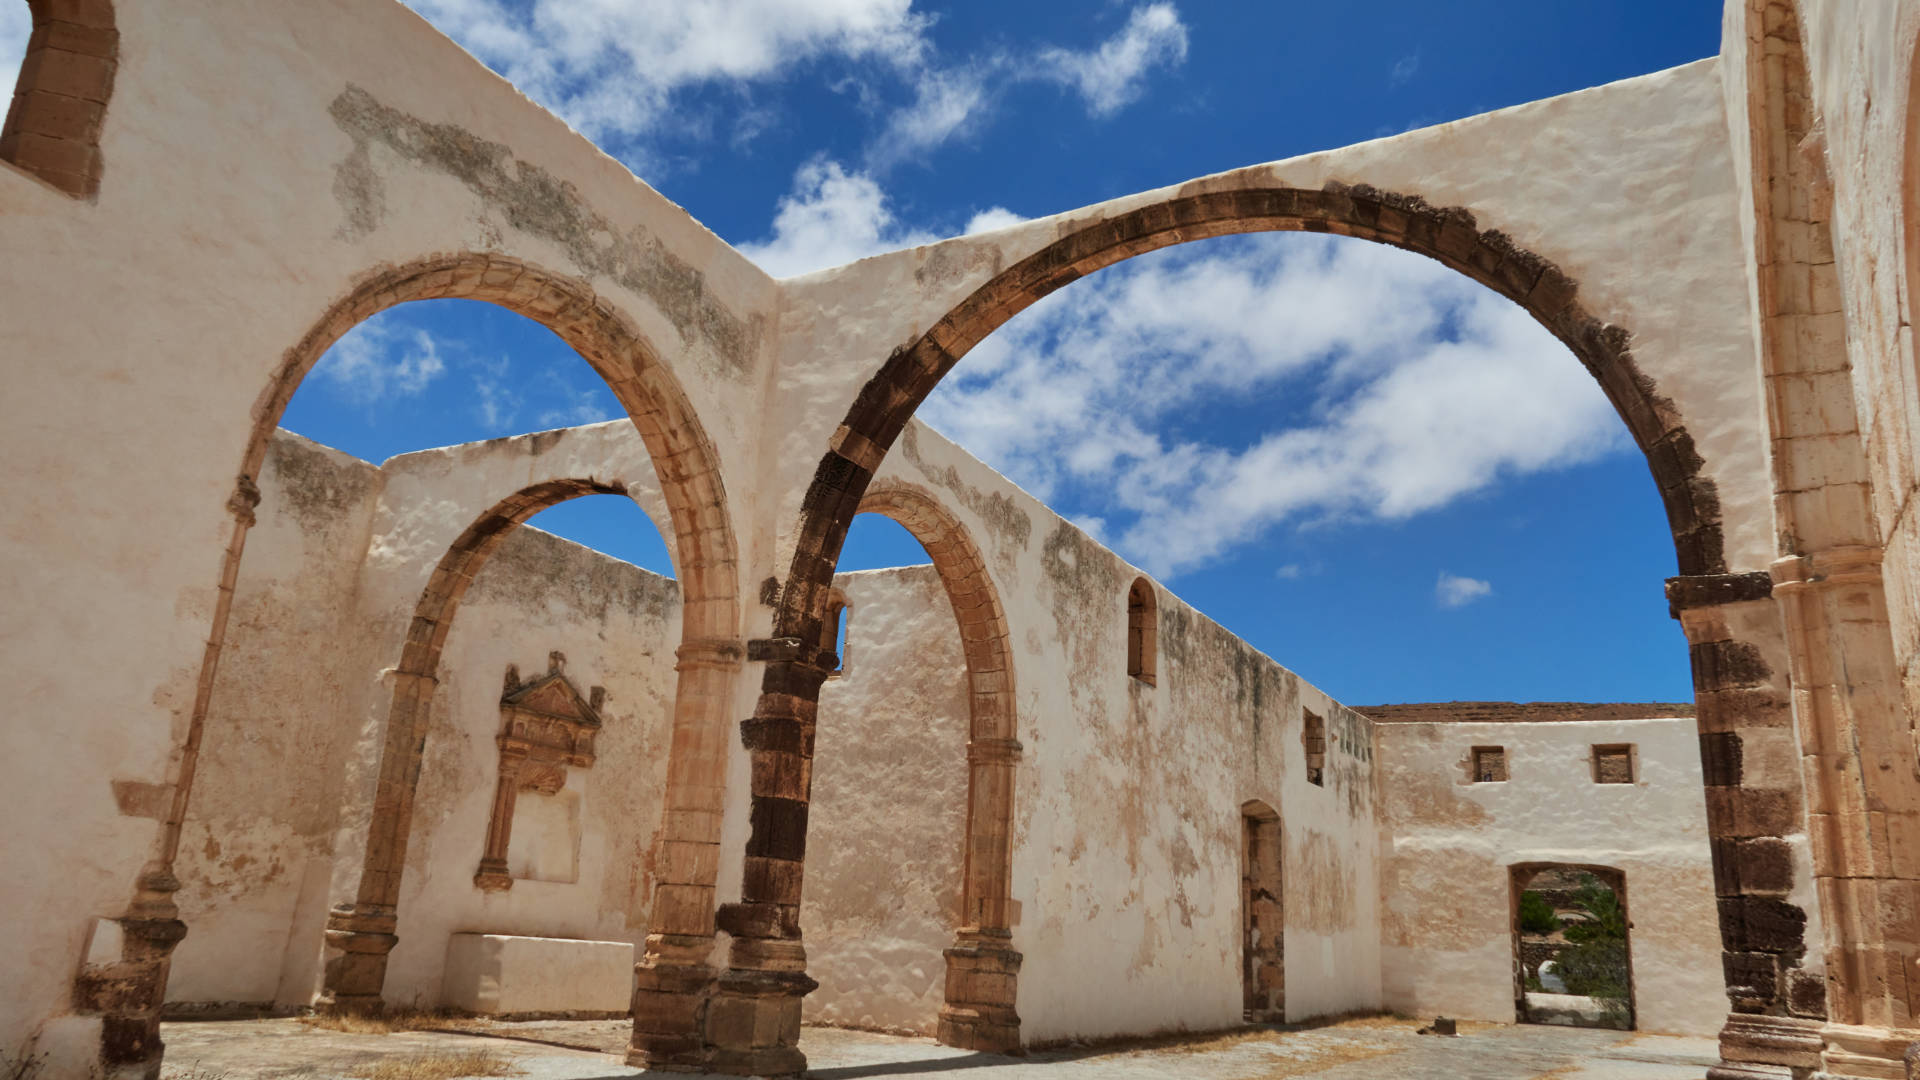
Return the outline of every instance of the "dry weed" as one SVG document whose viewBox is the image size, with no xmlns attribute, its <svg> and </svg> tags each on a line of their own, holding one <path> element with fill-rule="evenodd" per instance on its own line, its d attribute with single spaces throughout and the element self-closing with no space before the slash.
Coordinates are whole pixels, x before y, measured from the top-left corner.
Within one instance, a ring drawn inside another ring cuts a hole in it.
<svg viewBox="0 0 1920 1080">
<path fill-rule="evenodd" d="M 437 1030 L 469 1030 L 482 1022 L 448 1010 L 404 1008 L 387 1010 L 377 1014 L 344 1013 L 307 1015 L 300 1018 L 302 1023 L 319 1028 L 351 1034 L 385 1034 L 400 1031 Z"/>
<path fill-rule="evenodd" d="M 465 1077 L 495 1077 L 516 1075 L 520 1072 L 509 1058 L 493 1049 L 442 1051 L 398 1056 L 360 1067 L 351 1075 L 369 1080 L 452 1080 Z"/>
</svg>

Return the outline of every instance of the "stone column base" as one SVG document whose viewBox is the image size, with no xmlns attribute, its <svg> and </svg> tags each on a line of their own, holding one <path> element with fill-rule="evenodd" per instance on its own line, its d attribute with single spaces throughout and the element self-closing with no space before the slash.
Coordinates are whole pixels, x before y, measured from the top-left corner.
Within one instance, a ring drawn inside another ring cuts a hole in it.
<svg viewBox="0 0 1920 1080">
<path fill-rule="evenodd" d="M 717 974 L 708 962 L 714 943 L 712 936 L 655 934 L 648 937 L 645 957 L 635 967 L 635 988 L 632 1001 L 633 1033 L 626 1060 L 629 1065 L 665 1071 L 698 1072 L 706 1069 L 705 1021 Z"/>
<path fill-rule="evenodd" d="M 804 1075 L 807 1060 L 797 1046 L 800 1029 L 802 998 L 818 986 L 817 982 L 800 972 L 734 971 L 729 971 L 717 980 L 706 1018 L 707 1068 L 714 1072 L 740 1076 L 800 1078 Z"/>
<path fill-rule="evenodd" d="M 946 958 L 945 1003 L 939 1015 L 938 1041 L 946 1045 L 983 1052 L 1016 1054 L 1021 1051 L 1020 1019 L 1015 1009 L 1017 978 L 1023 955 L 1011 948 L 1009 934 L 963 930 L 952 947 L 943 952 Z"/>
<path fill-rule="evenodd" d="M 1920 1030 L 1845 1025 L 1828 1023 L 1819 1030 L 1825 1043 L 1819 1072 L 1813 1075 L 1820 1080 L 1853 1080 L 1858 1077 L 1873 1080 L 1907 1080 L 1915 1074 L 1908 1071 L 1907 1055 L 1920 1039 Z"/>
<path fill-rule="evenodd" d="M 118 961 L 84 964 L 75 982 L 76 1011 L 100 1015 L 102 1020 L 100 1068 L 106 1080 L 159 1080 L 164 1048 L 159 1030 L 171 951 L 186 936 L 187 926 L 177 918 L 131 916 L 115 920 L 122 936 L 121 957 Z"/>
<path fill-rule="evenodd" d="M 708 1070 L 729 1075 L 800 1078 L 807 1064 L 798 1046 L 802 999 L 819 985 L 805 973 L 805 951 L 800 941 L 792 938 L 759 938 L 735 936 L 730 947 L 730 969 L 716 980 L 706 1013 L 704 1037 Z"/>
<path fill-rule="evenodd" d="M 1808 1075 L 1819 1066 L 1822 1021 L 1777 1016 L 1735 1013 L 1728 1016 L 1719 1037 L 1721 1062 L 1708 1070 L 1708 1080 L 1790 1080 Z"/>
<path fill-rule="evenodd" d="M 325 1011 L 340 1013 L 377 1014 L 385 1009 L 382 994 L 388 956 L 398 940 L 394 933 L 397 917 L 394 912 L 375 910 L 363 911 L 353 907 L 338 907 L 329 912 L 325 933 L 328 952 L 324 967 L 323 989 L 317 1005 Z"/>
</svg>

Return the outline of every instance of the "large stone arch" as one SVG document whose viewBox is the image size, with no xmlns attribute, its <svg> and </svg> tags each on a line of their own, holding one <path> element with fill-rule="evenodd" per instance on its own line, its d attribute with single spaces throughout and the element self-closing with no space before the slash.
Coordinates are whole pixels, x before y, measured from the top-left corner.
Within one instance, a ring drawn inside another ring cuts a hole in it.
<svg viewBox="0 0 1920 1080">
<path fill-rule="evenodd" d="M 947 1045 L 992 1052 L 1011 1052 L 1021 1046 L 1015 989 L 1022 955 L 1013 948 L 1010 913 L 1013 800 L 1020 751 L 1013 666 L 1007 617 L 980 550 L 960 522 L 931 493 L 905 482 L 886 480 L 869 487 L 856 512 L 881 514 L 904 526 L 927 551 L 954 610 L 966 659 L 969 683 L 968 800 L 963 879 L 963 923 L 946 955 L 945 1002 L 939 1018 L 938 1039 Z"/>
<path fill-rule="evenodd" d="M 186 932 L 170 897 L 180 887 L 173 870 L 247 533 L 260 497 L 256 479 L 271 437 L 296 389 L 328 348 L 350 329 L 380 311 L 414 300 L 461 298 L 494 303 L 547 326 L 604 377 L 640 433 L 654 466 L 669 514 L 683 607 L 672 745 L 647 963 L 664 967 L 684 978 L 702 979 L 714 929 L 714 894 L 732 680 L 741 663 L 736 543 L 716 452 L 680 383 L 623 312 L 583 281 L 501 255 L 456 252 L 366 273 L 283 356 L 252 411 L 253 423 L 228 508 L 236 518 L 222 562 L 215 607 L 158 854 L 143 869 L 126 916 L 119 920 L 125 941 L 121 962 L 83 966 L 75 995 L 83 1009 L 104 1015 L 102 1057 L 109 1070 L 156 1076 L 162 1059 L 158 1028 L 170 952 Z M 329 963 L 329 984 L 346 977 L 345 1003 L 373 1004 L 393 940 L 391 907 L 358 905 L 328 915 L 328 944 L 344 954 L 378 959 Z M 448 555 L 452 560 L 483 558 L 499 535 L 560 493 L 522 491 L 479 518 Z M 446 619 L 416 617 L 406 640 L 412 665 L 395 692 L 396 719 L 417 719 L 421 683 L 447 629 Z M 449 612 L 466 582 L 429 586 L 421 610 Z M 404 812 L 386 818 L 404 842 Z M 416 745 L 394 762 L 401 773 Z M 378 798 L 398 798 L 398 790 L 384 787 Z"/>
<path fill-rule="evenodd" d="M 752 1010 L 762 1030 L 797 1029 L 798 999 L 809 990 L 798 926 L 807 807 L 805 786 L 819 686 L 826 676 L 818 651 L 799 644 L 819 641 L 822 606 L 849 524 L 886 454 L 925 397 L 973 346 L 1032 303 L 1081 277 L 1136 255 L 1203 238 L 1267 231 L 1318 231 L 1386 243 L 1433 258 L 1521 305 L 1566 345 L 1598 381 L 1646 457 L 1666 509 L 1682 581 L 1706 581 L 1719 588 L 1728 577 L 1719 499 L 1678 409 L 1638 367 L 1631 352 L 1631 332 L 1588 311 L 1578 298 L 1578 284 L 1553 263 L 1518 246 L 1503 232 L 1482 228 L 1468 209 L 1434 207 L 1418 196 L 1332 182 L 1318 190 L 1268 184 L 1232 189 L 1198 181 L 1157 202 L 1084 223 L 993 276 L 916 338 L 897 348 L 862 387 L 832 438 L 803 499 L 792 560 L 775 615 L 775 640 L 795 643 L 769 660 L 758 705 L 742 734 L 754 761 L 748 858 L 766 869 L 746 875 L 740 904 L 722 908 L 722 923 L 735 934 L 729 972 L 721 979 L 715 1018 Z M 738 1021 L 708 1025 L 708 1061 L 728 1072 L 794 1072 L 805 1065 L 791 1039 L 759 1039 L 736 1045 L 729 1033 Z"/>
<path fill-rule="evenodd" d="M 119 38 L 112 0 L 27 0 L 33 27 L 0 138 L 0 159 L 16 166 L 71 196 L 91 199 L 98 191 L 103 169 L 99 142 L 119 60 Z"/>
</svg>

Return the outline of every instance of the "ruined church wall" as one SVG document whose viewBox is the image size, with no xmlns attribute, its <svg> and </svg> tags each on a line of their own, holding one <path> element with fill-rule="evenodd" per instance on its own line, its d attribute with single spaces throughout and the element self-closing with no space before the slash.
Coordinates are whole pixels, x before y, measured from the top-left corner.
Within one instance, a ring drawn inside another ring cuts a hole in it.
<svg viewBox="0 0 1920 1080">
<path fill-rule="evenodd" d="M 1377 846 L 1369 724 L 1158 587 L 1158 686 L 1149 687 L 1127 675 L 1127 591 L 1141 572 L 937 433 L 912 423 L 875 482 L 916 486 L 945 506 L 977 542 L 1006 612 L 1013 652 L 1019 740 L 1024 746 L 1014 799 L 1012 893 L 1017 909 L 1012 945 L 1024 954 L 1017 1004 L 1027 1042 L 1175 1029 L 1201 1030 L 1235 1025 L 1242 1015 L 1240 891 L 1241 805 L 1258 798 L 1279 812 L 1285 844 L 1287 1012 L 1293 1019 L 1379 1005 Z M 1303 711 L 1311 708 L 1327 721 L 1327 767 L 1324 787 L 1307 783 L 1302 738 Z M 856 752 L 823 724 L 816 743 L 816 771 L 833 755 Z M 875 632 L 855 614 L 856 634 Z"/>
<path fill-rule="evenodd" d="M 1623 871 L 1631 927 L 1629 939 L 1638 1029 L 1712 1037 L 1725 1020 L 1717 916 L 1695 722 L 1690 718 L 1492 723 L 1431 722 L 1375 724 L 1381 823 L 1384 1004 L 1398 1012 L 1510 1023 L 1516 1021 L 1510 871 L 1515 864 L 1547 862 L 1605 866 Z M 1632 744 L 1637 770 L 1633 784 L 1595 784 L 1590 760 L 1593 745 Z M 1473 747 L 1503 747 L 1509 780 L 1492 783 L 1469 782 Z"/>
<path fill-rule="evenodd" d="M 810 975 L 821 984 L 803 1003 L 808 1021 L 933 1034 L 944 993 L 944 956 L 960 923 L 968 790 L 968 704 L 966 663 L 952 606 L 931 564 L 838 575 L 835 582 L 849 605 L 843 670 L 821 689 L 817 738 L 831 750 L 816 758 L 809 818 L 806 885 L 801 914 Z"/>
<path fill-rule="evenodd" d="M 75 199 L 13 169 L 0 169 L 0 251 L 40 254 L 0 261 L 9 355 L 18 359 L 0 428 L 0 449 L 23 478 L 9 489 L 13 526 L 0 541 L 7 573 L 0 600 L 21 617 L 5 635 L 0 672 L 31 706 L 0 738 L 0 788 L 51 792 L 24 804 L 1 854 L 31 888 L 0 926 L 0 949 L 16 972 L 0 1001 L 0 1047 L 42 1046 L 63 1069 L 97 1054 L 100 1020 L 72 1015 L 72 985 L 95 919 L 123 915 L 142 867 L 154 856 L 169 801 L 172 763 L 188 729 L 235 519 L 227 507 L 275 371 L 334 303 L 375 272 L 432 255 L 476 250 L 523 260 L 590 283 L 599 300 L 633 324 L 684 386 L 728 477 L 726 514 L 747 538 L 776 291 L 772 281 L 691 218 L 401 5 L 385 0 L 323 0 L 299 4 L 159 0 L 115 5 L 120 56 L 99 145 L 105 169 L 96 199 Z M 770 572 L 771 558 L 745 549 L 735 569 L 742 596 Z M 76 672 L 78 656 L 113 658 Z"/>
<path fill-rule="evenodd" d="M 174 953 L 167 995 L 172 1002 L 306 1004 L 318 955 L 343 757 L 371 655 L 358 631 L 354 608 L 361 565 L 382 481 L 377 467 L 283 431 L 274 439 L 261 480 L 262 500 L 236 591 L 229 640 L 211 701 L 195 790 L 185 824 L 176 872 L 183 885 L 175 897 L 190 932 Z"/>
<path fill-rule="evenodd" d="M 658 492 L 638 437 L 622 422 L 405 455 L 378 468 L 284 431 L 276 435 L 262 480 L 262 503 L 237 593 L 231 652 L 221 670 L 180 863 L 182 917 L 190 928 L 169 984 L 170 1002 L 306 1005 L 316 989 L 326 908 L 353 899 L 372 794 L 357 783 L 377 771 L 392 690 L 391 671 L 423 585 L 452 537 L 498 499 L 551 473 L 618 479 L 631 471 L 636 502 L 658 508 Z M 642 942 L 651 892 L 650 860 L 661 813 L 680 604 L 677 583 L 529 527 L 512 532 L 476 577 L 453 619 L 427 736 L 386 998 L 394 1004 L 438 1004 L 448 935 L 468 931 Z M 544 671 L 553 650 L 563 651 L 575 686 L 608 688 L 596 763 L 569 783 L 581 805 L 577 881 L 519 881 L 506 893 L 484 894 L 472 882 L 484 842 L 498 766 L 499 700 L 508 663 L 526 680 Z M 636 507 L 634 528 L 652 527 Z"/>
</svg>

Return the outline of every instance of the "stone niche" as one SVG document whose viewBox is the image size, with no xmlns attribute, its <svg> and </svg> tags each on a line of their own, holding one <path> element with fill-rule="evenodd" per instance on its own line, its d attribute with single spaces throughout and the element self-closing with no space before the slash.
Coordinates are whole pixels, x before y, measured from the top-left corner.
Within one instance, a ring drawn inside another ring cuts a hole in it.
<svg viewBox="0 0 1920 1080">
<path fill-rule="evenodd" d="M 474 879 L 476 886 L 489 892 L 510 889 L 516 879 L 568 883 L 577 881 L 581 829 L 582 771 L 594 763 L 594 740 L 602 725 L 599 713 L 605 698 L 604 687 L 594 686 L 583 696 L 565 675 L 565 656 L 553 651 L 546 673 L 522 684 L 517 667 L 508 666 L 501 703 L 502 725 L 496 740 L 499 750 L 498 780 L 483 855 Z"/>
</svg>

